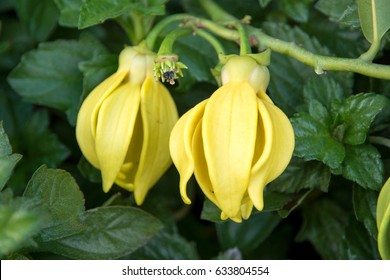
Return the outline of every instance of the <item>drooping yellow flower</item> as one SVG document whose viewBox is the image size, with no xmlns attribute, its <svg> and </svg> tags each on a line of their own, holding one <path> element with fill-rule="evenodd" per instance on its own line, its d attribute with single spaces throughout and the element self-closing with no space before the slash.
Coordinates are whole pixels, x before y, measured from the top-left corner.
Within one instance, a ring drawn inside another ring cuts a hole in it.
<svg viewBox="0 0 390 280">
<path fill-rule="evenodd" d="M 180 174 L 180 191 L 183 201 L 188 204 L 192 203 L 186 193 L 186 185 L 193 173 L 203 192 L 213 203 L 221 209 L 221 219 L 229 218 L 237 222 L 249 218 L 254 205 L 260 212 L 263 208 L 263 190 L 266 184 L 278 177 L 284 170 L 291 159 L 294 147 L 294 134 L 292 126 L 285 114 L 277 107 L 265 93 L 269 80 L 269 73 L 267 68 L 258 64 L 251 56 L 233 56 L 226 63 L 222 71 L 222 86 L 212 94 L 210 98 L 200 103 L 182 116 L 172 130 L 170 141 L 170 150 L 173 161 Z"/>
<path fill-rule="evenodd" d="M 104 192 L 108 192 L 114 183 L 129 191 L 134 191 L 135 200 L 138 205 L 142 204 L 147 193 L 171 164 L 169 152 L 169 135 L 178 117 L 176 106 L 167 89 L 153 77 L 153 71 L 155 54 L 150 51 L 143 44 L 135 47 L 127 47 L 120 53 L 118 70 L 100 84 L 90 93 L 81 106 L 78 116 L 76 130 L 77 141 L 83 154 L 92 165 L 101 171 Z"/>
</svg>

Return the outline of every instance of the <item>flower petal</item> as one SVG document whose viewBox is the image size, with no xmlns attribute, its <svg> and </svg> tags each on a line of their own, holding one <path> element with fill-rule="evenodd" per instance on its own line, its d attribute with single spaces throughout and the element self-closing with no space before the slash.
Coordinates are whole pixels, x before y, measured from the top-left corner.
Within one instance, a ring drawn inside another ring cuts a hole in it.
<svg viewBox="0 0 390 280">
<path fill-rule="evenodd" d="M 129 145 L 132 136 L 140 101 L 140 86 L 136 84 L 127 83 L 121 86 L 105 99 L 100 108 L 97 120 L 96 137 L 96 152 L 102 174 L 103 184 L 103 190 L 108 193 L 117 176 L 125 159 Z"/>
<path fill-rule="evenodd" d="M 258 117 L 256 94 L 252 87 L 246 82 L 239 83 L 228 83 L 217 90 L 210 98 L 206 106 L 203 121 L 203 137 L 205 153 L 211 180 L 214 191 L 222 211 L 229 217 L 236 217 L 240 210 L 242 199 L 247 190 L 249 182 L 255 146 L 257 121 Z"/>
<path fill-rule="evenodd" d="M 168 90 L 159 82 L 155 81 L 153 77 L 148 76 L 143 84 L 141 91 L 141 110 L 143 129 L 143 145 L 139 164 L 134 183 L 135 187 L 134 194 L 137 205 L 141 205 L 148 191 L 152 187 L 168 168 L 172 162 L 169 153 L 169 137 L 172 129 L 178 118 L 176 106 Z"/>
<path fill-rule="evenodd" d="M 92 114 L 97 114 L 96 107 L 100 107 L 101 102 L 117 88 L 124 78 L 127 72 L 122 71 L 115 73 L 106 79 L 100 84 L 87 96 L 82 105 L 79 111 L 77 120 L 76 129 L 76 138 L 80 148 L 83 154 L 90 163 L 96 168 L 100 168 L 98 159 L 96 154 L 95 145 L 95 132 L 96 124 L 95 117 L 97 117 Z"/>
<path fill-rule="evenodd" d="M 191 202 L 187 195 L 186 191 L 187 183 L 191 177 L 194 171 L 194 162 L 192 150 L 193 140 L 195 130 L 202 117 L 207 100 L 204 100 L 193 108 L 182 115 L 174 127 L 171 133 L 169 147 L 170 145 L 170 153 L 173 161 L 180 175 L 180 192 L 182 199 L 186 204 L 190 204 Z"/>
<path fill-rule="evenodd" d="M 259 99 L 258 104 L 261 122 L 261 127 L 259 124 L 257 139 L 255 157 L 259 159 L 254 164 L 252 168 L 252 175 L 248 190 L 249 195 L 255 207 L 260 211 L 264 208 L 263 196 L 263 192 L 265 185 L 279 176 L 287 166 L 292 156 L 294 145 L 294 133 L 290 122 L 285 114 L 277 107 L 272 104 L 263 101 Z"/>
</svg>

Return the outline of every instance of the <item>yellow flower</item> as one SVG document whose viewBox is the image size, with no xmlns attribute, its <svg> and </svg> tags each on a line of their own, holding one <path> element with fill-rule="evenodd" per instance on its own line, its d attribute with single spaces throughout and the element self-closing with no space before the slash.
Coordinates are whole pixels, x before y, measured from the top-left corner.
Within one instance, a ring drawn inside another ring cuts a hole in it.
<svg viewBox="0 0 390 280">
<path fill-rule="evenodd" d="M 104 192 L 108 192 L 114 183 L 129 191 L 134 191 L 135 200 L 138 205 L 142 204 L 147 193 L 171 164 L 169 152 L 169 137 L 171 130 L 178 118 L 177 110 L 174 102 L 167 89 L 158 81 L 154 78 L 153 73 L 155 54 L 151 52 L 143 45 L 133 47 L 127 47 L 120 53 L 118 70 L 100 84 L 90 93 L 81 106 L 78 116 L 76 130 L 77 141 L 83 154 L 92 165 L 101 171 Z"/>
<path fill-rule="evenodd" d="M 251 56 L 233 56 L 227 62 L 222 70 L 222 86 L 208 99 L 203 101 L 183 115 L 172 130 L 170 141 L 170 150 L 173 161 L 180 174 L 180 191 L 183 201 L 188 204 L 192 203 L 186 193 L 186 185 L 193 173 L 205 195 L 217 206 L 221 209 L 221 219 L 229 218 L 237 222 L 241 222 L 242 218 L 247 219 L 250 215 L 254 205 L 260 212 L 263 208 L 263 190 L 266 184 L 278 177 L 284 170 L 291 159 L 294 147 L 294 134 L 292 126 L 285 114 L 277 107 L 265 93 L 269 80 L 269 73 L 267 68 L 258 64 Z"/>
</svg>

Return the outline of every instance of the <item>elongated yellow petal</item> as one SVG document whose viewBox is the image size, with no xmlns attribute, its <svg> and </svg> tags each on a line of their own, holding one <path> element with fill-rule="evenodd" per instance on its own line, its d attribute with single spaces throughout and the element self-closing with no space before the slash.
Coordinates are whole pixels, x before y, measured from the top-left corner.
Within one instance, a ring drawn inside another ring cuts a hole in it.
<svg viewBox="0 0 390 280">
<path fill-rule="evenodd" d="M 102 104 L 98 114 L 96 134 L 96 152 L 99 160 L 100 168 L 102 173 L 103 189 L 106 193 L 109 191 L 117 176 L 125 159 L 126 155 L 133 132 L 134 125 L 139 108 L 140 98 L 140 86 L 136 84 L 126 83 L 113 92 Z"/>
<path fill-rule="evenodd" d="M 172 164 L 169 152 L 169 137 L 172 129 L 178 118 L 177 110 L 174 102 L 167 89 L 160 83 L 155 81 L 151 76 L 148 76 L 143 84 L 141 92 L 141 112 L 143 128 L 143 143 L 139 166 L 135 178 L 135 188 L 134 193 L 136 202 L 138 205 L 142 204 L 147 193 L 168 168 Z"/>
<path fill-rule="evenodd" d="M 169 147 L 170 145 L 170 153 L 173 161 L 180 175 L 180 193 L 184 203 L 189 204 L 192 202 L 188 197 L 186 192 L 187 184 L 194 171 L 194 162 L 192 148 L 195 130 L 202 117 L 207 100 L 204 100 L 192 109 L 188 111 L 178 120 L 171 133 Z"/>
<path fill-rule="evenodd" d="M 77 122 L 76 127 L 76 138 L 80 148 L 83 154 L 90 163 L 96 168 L 100 168 L 96 153 L 95 146 L 95 138 L 96 118 L 92 115 L 97 113 L 96 107 L 100 107 L 102 101 L 114 91 L 123 80 L 127 72 L 117 72 L 112 75 L 105 80 L 94 89 L 87 97 L 84 101 L 82 105 L 78 114 Z"/>
<path fill-rule="evenodd" d="M 197 181 L 201 189 L 208 199 L 214 203 L 217 207 L 221 209 L 221 208 L 215 195 L 211 181 L 208 169 L 208 165 L 206 161 L 205 154 L 202 137 L 202 119 L 197 124 L 192 140 L 192 147 L 194 163 L 194 174 Z"/>
<path fill-rule="evenodd" d="M 379 252 L 383 260 L 390 260 L 390 179 L 388 179 L 382 188 L 379 194 L 377 202 L 376 219 L 378 231 L 378 246 Z"/>
<path fill-rule="evenodd" d="M 257 151 L 261 151 L 260 155 L 258 155 L 258 160 L 254 163 L 250 184 L 248 190 L 249 195 L 255 207 L 260 211 L 264 208 L 263 196 L 263 192 L 265 185 L 273 180 L 281 174 L 287 166 L 291 158 L 294 147 L 294 133 L 290 122 L 283 112 L 275 106 L 269 103 L 258 100 L 259 113 L 262 125 L 258 127 L 257 146 Z M 254 158 L 257 158 L 256 153 Z"/>
<path fill-rule="evenodd" d="M 223 86 L 214 93 L 210 98 L 206 106 L 203 121 L 203 135 L 205 154 L 208 165 L 210 177 L 215 194 L 222 211 L 229 217 L 236 217 L 240 209 L 242 199 L 247 190 L 249 182 L 253 157 L 255 147 L 257 120 L 258 116 L 256 94 L 252 87 L 246 82 L 239 83 L 229 83 Z"/>
</svg>

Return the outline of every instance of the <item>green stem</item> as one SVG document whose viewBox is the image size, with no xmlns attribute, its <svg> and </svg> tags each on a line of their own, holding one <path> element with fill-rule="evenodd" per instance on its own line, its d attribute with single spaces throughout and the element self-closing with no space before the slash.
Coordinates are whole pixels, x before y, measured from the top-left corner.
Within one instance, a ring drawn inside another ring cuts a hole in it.
<svg viewBox="0 0 390 280">
<path fill-rule="evenodd" d="M 129 27 L 129 23 L 124 19 L 121 17 L 117 17 L 115 20 L 121 27 L 124 30 L 130 41 L 130 42 L 134 43 L 135 39 L 135 33 L 133 29 Z"/>
<path fill-rule="evenodd" d="M 219 54 L 225 55 L 225 51 L 223 47 L 219 41 L 212 35 L 209 33 L 202 30 L 196 30 L 196 35 L 200 36 L 211 44 L 219 56 Z"/>
<path fill-rule="evenodd" d="M 360 60 L 361 59 L 368 62 L 372 62 L 377 54 L 379 52 L 381 43 L 380 40 L 375 40 L 377 41 L 373 41 L 373 42 L 368 50 L 360 56 Z"/>
<path fill-rule="evenodd" d="M 181 29 L 177 29 L 170 32 L 164 39 L 158 51 L 158 55 L 171 55 L 173 52 L 173 45 L 176 40 L 181 37 L 189 35 L 194 31 L 190 28 L 183 28 Z"/>
<path fill-rule="evenodd" d="M 134 33 L 133 44 L 137 45 L 139 42 L 143 40 L 146 32 L 144 29 L 142 18 L 139 13 L 133 12 L 129 14 L 132 22 Z"/>
<path fill-rule="evenodd" d="M 153 50 L 154 47 L 158 37 L 167 26 L 174 22 L 179 21 L 187 21 L 191 19 L 192 17 L 186 14 L 178 14 L 170 16 L 169 16 L 165 18 L 156 24 L 150 32 L 145 40 L 147 45 L 150 50 Z"/>
<path fill-rule="evenodd" d="M 199 3 L 206 12 L 214 21 L 227 22 L 232 21 L 236 21 L 236 18 L 231 15 L 224 10 L 212 0 L 198 0 Z"/>
<path fill-rule="evenodd" d="M 331 70 L 342 71 L 350 71 L 372 77 L 383 79 L 390 79 L 390 66 L 370 63 L 361 59 L 342 58 L 319 55 L 314 54 L 298 46 L 294 43 L 280 40 L 267 35 L 258 29 L 252 28 L 251 33 L 259 42 L 269 48 L 273 51 L 287 55 L 296 59 L 310 66 L 314 67 L 317 73 L 321 73 L 321 71 Z"/>
<path fill-rule="evenodd" d="M 240 37 L 240 55 L 251 54 L 251 48 L 248 35 L 245 28 L 242 24 L 239 23 L 235 25 Z"/>
<path fill-rule="evenodd" d="M 378 136 L 370 136 L 369 139 L 370 143 L 374 144 L 378 144 L 384 146 L 388 148 L 390 148 L 390 139 Z"/>
</svg>

